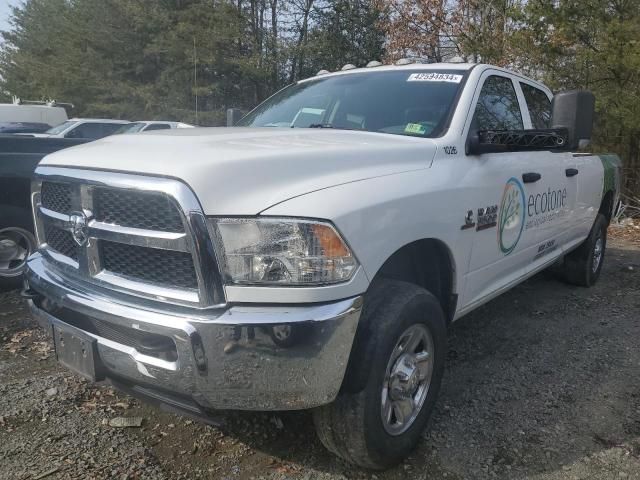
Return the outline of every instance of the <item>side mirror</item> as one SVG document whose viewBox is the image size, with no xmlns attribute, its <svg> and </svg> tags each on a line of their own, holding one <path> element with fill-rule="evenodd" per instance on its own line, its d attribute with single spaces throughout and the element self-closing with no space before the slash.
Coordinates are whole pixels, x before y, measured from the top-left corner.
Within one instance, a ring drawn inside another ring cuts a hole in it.
<svg viewBox="0 0 640 480">
<path fill-rule="evenodd" d="M 244 113 L 241 109 L 233 108 L 228 108 L 226 114 L 226 126 L 229 127 L 235 126 L 237 122 L 243 117 Z"/>
<path fill-rule="evenodd" d="M 567 129 L 568 135 L 566 149 L 571 150 L 577 150 L 580 148 L 585 148 L 590 142 L 592 133 L 595 104 L 595 97 L 591 92 L 584 90 L 575 90 L 557 93 L 554 97 L 552 104 L 552 129 Z"/>
</svg>

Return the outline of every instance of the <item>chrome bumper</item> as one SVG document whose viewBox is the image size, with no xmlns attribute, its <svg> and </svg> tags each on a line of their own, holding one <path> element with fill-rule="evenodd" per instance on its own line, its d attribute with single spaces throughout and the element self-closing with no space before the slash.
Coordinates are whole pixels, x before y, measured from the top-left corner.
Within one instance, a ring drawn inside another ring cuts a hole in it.
<svg viewBox="0 0 640 480">
<path fill-rule="evenodd" d="M 165 393 L 192 401 L 203 409 L 274 410 L 306 409 L 329 403 L 335 399 L 343 380 L 362 306 L 362 298 L 358 297 L 327 304 L 299 306 L 266 305 L 262 306 L 237 306 L 214 310 L 200 310 L 183 307 L 171 310 L 163 306 L 163 310 L 123 302 L 85 285 L 73 283 L 56 272 L 39 253 L 29 258 L 26 281 L 34 297 L 28 300 L 33 314 L 49 332 L 53 323 L 72 324 L 77 320 L 101 322 L 132 333 L 132 337 L 142 338 L 148 333 L 167 340 L 173 350 L 174 357 L 150 354 L 143 349 L 81 329 L 96 341 L 98 357 L 106 380 L 158 393 L 159 398 Z M 295 342 L 285 345 L 274 338 L 273 327 L 284 325 L 298 331 Z"/>
</svg>

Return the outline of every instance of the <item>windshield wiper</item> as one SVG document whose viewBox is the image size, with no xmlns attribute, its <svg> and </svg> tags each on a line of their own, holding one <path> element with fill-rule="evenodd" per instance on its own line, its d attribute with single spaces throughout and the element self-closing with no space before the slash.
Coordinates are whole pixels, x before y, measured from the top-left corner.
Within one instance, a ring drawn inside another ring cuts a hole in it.
<svg viewBox="0 0 640 480">
<path fill-rule="evenodd" d="M 322 128 L 333 129 L 348 130 L 352 130 L 363 131 L 366 129 L 360 128 L 355 128 L 336 126 L 332 124 L 328 123 L 317 123 L 315 124 L 311 124 L 307 127 L 310 128 Z"/>
</svg>

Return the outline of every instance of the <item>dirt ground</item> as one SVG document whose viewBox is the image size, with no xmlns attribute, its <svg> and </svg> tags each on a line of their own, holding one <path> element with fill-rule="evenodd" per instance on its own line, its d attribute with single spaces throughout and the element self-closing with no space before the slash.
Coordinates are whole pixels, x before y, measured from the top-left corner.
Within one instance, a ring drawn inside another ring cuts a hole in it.
<svg viewBox="0 0 640 480">
<path fill-rule="evenodd" d="M 610 242 L 603 274 L 598 285 L 591 289 L 571 287 L 539 275 L 455 323 L 450 330 L 449 361 L 438 405 L 421 444 L 405 463 L 390 471 L 372 474 L 348 466 L 327 453 L 316 438 L 308 414 L 221 414 L 222 427 L 208 426 L 146 406 L 107 387 L 95 387 L 65 371 L 54 362 L 47 338 L 41 334 L 16 292 L 0 293 L 0 479 L 106 478 L 133 479 L 215 478 L 220 479 L 342 479 L 346 478 L 409 479 L 640 479 L 640 247 L 621 237 Z M 143 418 L 141 428 L 113 428 L 108 420 L 122 416 Z"/>
</svg>

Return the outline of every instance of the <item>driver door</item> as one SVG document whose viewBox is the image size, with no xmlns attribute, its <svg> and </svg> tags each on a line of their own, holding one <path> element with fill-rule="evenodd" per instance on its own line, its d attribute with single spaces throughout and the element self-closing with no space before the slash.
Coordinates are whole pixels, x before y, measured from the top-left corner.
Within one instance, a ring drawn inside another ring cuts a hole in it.
<svg viewBox="0 0 640 480">
<path fill-rule="evenodd" d="M 466 156 L 466 167 L 464 176 L 461 180 L 466 191 L 470 192 L 468 208 L 474 212 L 477 227 L 473 233 L 472 249 L 466 282 L 463 304 L 470 308 L 496 295 L 525 276 L 537 248 L 535 229 L 527 229 L 527 213 L 528 197 L 541 186 L 539 181 L 531 182 L 527 173 L 539 173 L 543 178 L 545 174 L 537 162 L 536 152 L 501 152 Z M 521 130 L 528 127 L 528 118 L 523 113 L 521 99 L 515 84 L 516 78 L 500 71 L 487 70 L 479 82 L 480 88 L 476 92 L 464 134 L 468 135 L 480 130 Z"/>
</svg>

